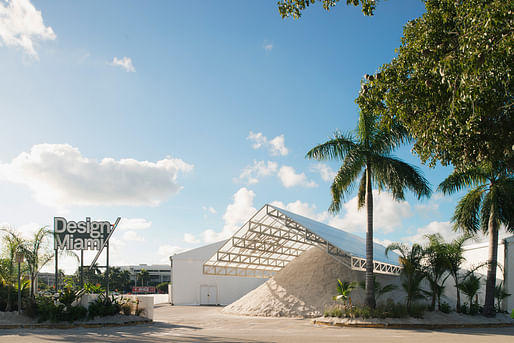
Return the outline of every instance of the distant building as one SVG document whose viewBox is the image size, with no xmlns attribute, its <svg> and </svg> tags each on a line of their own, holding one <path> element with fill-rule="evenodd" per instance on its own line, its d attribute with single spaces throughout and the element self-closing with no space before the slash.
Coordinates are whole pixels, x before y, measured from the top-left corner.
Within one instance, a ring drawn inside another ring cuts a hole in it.
<svg viewBox="0 0 514 343">
<path fill-rule="evenodd" d="M 170 282 L 171 278 L 171 269 L 170 265 L 162 264 L 156 265 L 138 264 L 140 265 L 116 266 L 122 270 L 126 270 L 130 272 L 130 281 L 136 285 L 139 281 L 137 279 L 137 275 L 144 269 L 148 272 L 150 276 L 150 280 L 148 282 L 149 285 L 156 285 L 163 282 Z"/>
</svg>

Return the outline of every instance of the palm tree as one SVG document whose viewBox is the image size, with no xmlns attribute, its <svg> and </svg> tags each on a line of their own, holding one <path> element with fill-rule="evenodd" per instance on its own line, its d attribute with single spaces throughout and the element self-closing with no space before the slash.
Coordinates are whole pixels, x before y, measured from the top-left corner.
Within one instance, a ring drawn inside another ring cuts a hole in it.
<svg viewBox="0 0 514 343">
<path fill-rule="evenodd" d="M 462 292 L 468 297 L 470 308 L 473 304 L 473 299 L 478 292 L 480 288 L 480 277 L 475 276 L 473 272 L 470 272 L 466 277 L 460 284 L 459 287 Z"/>
<path fill-rule="evenodd" d="M 452 220 L 455 224 L 454 229 L 460 229 L 468 233 L 474 234 L 481 230 L 489 236 L 489 251 L 487 265 L 488 265 L 484 311 L 485 316 L 495 316 L 494 303 L 494 296 L 496 280 L 498 241 L 498 234 L 499 228 L 503 224 L 508 231 L 514 232 L 514 175 L 504 167 L 492 166 L 483 166 L 461 171 L 455 171 L 438 186 L 446 194 L 451 194 L 467 187 L 473 188 L 466 195 L 462 197 L 457 206 Z"/>
<path fill-rule="evenodd" d="M 5 228 L 0 230 L 6 233 L 3 237 L 3 246 L 6 250 L 5 251 L 5 257 L 2 263 L 2 268 L 0 268 L 0 272 L 2 273 L 1 279 L 7 286 L 7 305 L 5 310 L 6 312 L 11 311 L 12 307 L 11 301 L 13 289 L 16 284 L 17 277 L 16 270 L 16 254 L 21 251 L 24 241 L 14 230 Z"/>
<path fill-rule="evenodd" d="M 390 190 L 394 199 L 399 200 L 404 200 L 404 189 L 407 188 L 417 194 L 419 199 L 423 196 L 430 196 L 431 191 L 426 180 L 418 169 L 390 155 L 393 149 L 403 142 L 405 135 L 404 129 L 397 125 L 393 125 L 389 130 L 381 129 L 378 125 L 378 118 L 374 115 L 361 112 L 356 137 L 349 134 L 343 134 L 336 132 L 333 138 L 328 141 L 313 148 L 307 153 L 306 157 L 318 160 L 336 159 L 344 161 L 331 186 L 332 201 L 328 211 L 335 213 L 340 211 L 342 203 L 347 195 L 353 190 L 356 180 L 360 177 L 358 193 L 358 209 L 366 205 L 367 213 L 366 256 L 366 304 L 374 309 L 376 304 L 374 295 L 373 276 L 373 197 L 372 190 L 375 185 L 380 190 L 386 189 Z"/>
<path fill-rule="evenodd" d="M 374 286 L 374 292 L 376 301 L 378 304 L 378 301 L 383 295 L 393 291 L 397 289 L 397 286 L 393 284 L 387 284 L 383 286 L 380 282 L 376 280 L 375 276 L 374 274 L 374 278 L 373 282 Z M 359 286 L 364 289 L 365 289 L 365 281 L 361 281 L 360 283 L 359 281 Z"/>
<path fill-rule="evenodd" d="M 146 280 L 148 283 L 148 278 L 149 280 L 150 276 L 149 272 L 145 269 L 143 268 L 137 275 L 138 280 L 140 280 L 142 284 L 143 287 L 145 283 Z"/>
<path fill-rule="evenodd" d="M 424 249 L 425 259 L 425 275 L 429 283 L 431 291 L 431 310 L 435 309 L 436 300 L 438 305 L 438 309 L 440 309 L 440 300 L 444 287 L 445 282 L 450 275 L 447 271 L 448 271 L 447 255 L 448 251 L 448 247 L 440 234 L 433 234 L 425 236 L 429 241 L 429 245 Z"/>
<path fill-rule="evenodd" d="M 512 295 L 512 294 L 507 293 L 507 292 L 502 281 L 500 284 L 496 286 L 495 291 L 495 297 L 497 301 L 497 310 L 500 311 L 502 310 L 502 303 L 504 299 Z"/>
<path fill-rule="evenodd" d="M 45 250 L 47 249 L 46 242 L 47 238 L 51 235 L 51 233 L 46 226 L 39 229 L 34 235 L 34 236 L 30 241 L 26 241 L 22 248 L 26 260 L 30 278 L 30 296 L 34 297 L 37 290 L 37 277 L 41 269 L 49 262 L 53 259 L 53 254 Z"/>
<path fill-rule="evenodd" d="M 422 263 L 424 256 L 424 249 L 418 244 L 414 244 L 410 249 L 407 245 L 400 243 L 392 243 L 385 250 L 387 256 L 389 251 L 399 251 L 401 255 L 399 259 L 402 267 L 400 275 L 402 282 L 402 286 L 407 294 L 406 306 L 409 313 L 411 312 L 412 306 L 416 300 L 423 299 L 425 298 L 424 294 L 427 293 L 421 287 L 421 282 L 426 276 Z"/>
<path fill-rule="evenodd" d="M 349 301 L 349 307 L 351 310 L 351 302 L 350 293 L 357 287 L 357 283 L 355 282 L 342 281 L 338 279 L 337 282 L 338 280 L 337 290 L 339 294 L 335 296 L 333 296 L 333 300 L 340 300 L 342 301 L 345 308 L 347 307 L 347 301 Z"/>
<path fill-rule="evenodd" d="M 460 280 L 459 273 L 461 266 L 465 260 L 463 253 L 463 246 L 464 242 L 470 238 L 468 234 L 454 240 L 450 243 L 446 243 L 446 261 L 449 273 L 453 277 L 454 281 L 454 285 L 456 290 L 456 297 L 457 301 L 456 308 L 457 312 L 461 312 L 460 289 Z"/>
</svg>

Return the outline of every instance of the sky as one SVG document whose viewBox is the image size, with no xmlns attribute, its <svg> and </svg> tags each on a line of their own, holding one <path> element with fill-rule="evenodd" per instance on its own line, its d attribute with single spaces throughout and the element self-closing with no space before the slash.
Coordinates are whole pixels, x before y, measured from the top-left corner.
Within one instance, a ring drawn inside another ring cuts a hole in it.
<svg viewBox="0 0 514 343">
<path fill-rule="evenodd" d="M 423 14 L 423 2 L 410 0 L 380 1 L 374 17 L 366 17 L 356 8 L 340 4 L 328 12 L 318 5 L 309 7 L 300 20 L 280 18 L 275 0 L 245 1 L 128 1 L 0 0 L 0 225 L 16 229 L 28 237 L 35 229 L 47 225 L 53 230 L 53 218 L 60 215 L 70 220 L 123 220 L 111 239 L 111 265 L 170 263 L 168 256 L 229 237 L 266 202 L 362 236 L 366 235 L 364 210 L 358 212 L 355 194 L 350 194 L 341 212 L 334 216 L 328 213 L 331 181 L 341 162 L 335 161 L 318 162 L 304 158 L 307 151 L 330 138 L 337 129 L 346 133 L 356 128 L 359 112 L 355 102 L 364 73 L 371 74 L 394 57 L 406 22 Z M 455 237 L 450 220 L 460 194 L 450 197 L 435 192 L 431 199 L 419 201 L 410 193 L 404 202 L 393 201 L 388 192 L 374 193 L 375 239 L 379 242 L 422 242 L 424 234 L 441 232 L 447 240 Z M 395 155 L 420 168 L 434 189 L 451 171 L 451 167 L 424 167 L 407 145 L 395 151 Z M 66 258 L 61 265 L 67 272 L 74 272 L 77 263 Z M 93 258 L 89 252 L 85 264 Z"/>
</svg>

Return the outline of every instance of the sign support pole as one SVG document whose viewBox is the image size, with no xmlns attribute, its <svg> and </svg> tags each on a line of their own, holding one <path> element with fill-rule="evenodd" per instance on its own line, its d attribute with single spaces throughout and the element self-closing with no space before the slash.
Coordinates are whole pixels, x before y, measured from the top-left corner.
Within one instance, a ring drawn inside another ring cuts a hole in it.
<svg viewBox="0 0 514 343">
<path fill-rule="evenodd" d="M 84 250 L 81 250 L 81 257 L 80 274 L 80 283 L 81 287 L 84 287 L 84 281 L 83 268 L 84 268 L 83 264 L 84 254 Z"/>
<path fill-rule="evenodd" d="M 58 289 L 58 249 L 55 249 L 55 290 L 57 293 Z"/>
<path fill-rule="evenodd" d="M 109 283 L 110 277 L 109 256 L 109 242 L 107 242 L 106 249 L 106 297 L 110 296 L 109 295 Z"/>
</svg>

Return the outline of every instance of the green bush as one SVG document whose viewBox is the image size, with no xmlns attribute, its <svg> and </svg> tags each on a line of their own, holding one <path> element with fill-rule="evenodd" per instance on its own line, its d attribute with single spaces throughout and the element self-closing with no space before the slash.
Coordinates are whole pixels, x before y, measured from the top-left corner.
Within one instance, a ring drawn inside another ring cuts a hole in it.
<svg viewBox="0 0 514 343">
<path fill-rule="evenodd" d="M 38 322 L 43 322 L 48 321 L 55 322 L 59 321 L 63 318 L 63 314 L 65 309 L 65 304 L 57 303 L 52 297 L 48 296 L 42 296 L 36 298 L 37 307 L 37 311 L 39 315 Z"/>
<path fill-rule="evenodd" d="M 513 309 L 511 314 L 511 318 L 514 319 L 514 309 Z"/>
<path fill-rule="evenodd" d="M 88 310 L 88 319 L 92 319 L 98 316 L 100 317 L 113 315 L 120 313 L 121 309 L 120 303 L 114 297 L 108 298 L 110 297 L 105 297 L 99 296 L 94 302 L 90 303 Z"/>
<path fill-rule="evenodd" d="M 440 308 L 439 308 L 441 312 L 446 313 L 450 313 L 451 311 L 450 305 L 448 303 L 444 302 L 442 304 L 441 302 Z"/>
<path fill-rule="evenodd" d="M 385 304 L 379 304 L 375 309 L 365 306 L 354 306 L 350 309 L 346 309 L 342 306 L 338 304 L 325 308 L 324 315 L 326 317 L 353 318 L 365 318 L 363 319 L 372 318 L 403 318 L 410 315 L 417 318 L 422 318 L 425 310 L 425 305 L 413 305 L 411 309 L 411 313 L 408 312 L 405 304 L 400 303 L 389 302 Z"/>
</svg>

